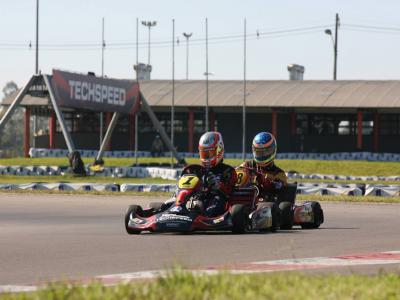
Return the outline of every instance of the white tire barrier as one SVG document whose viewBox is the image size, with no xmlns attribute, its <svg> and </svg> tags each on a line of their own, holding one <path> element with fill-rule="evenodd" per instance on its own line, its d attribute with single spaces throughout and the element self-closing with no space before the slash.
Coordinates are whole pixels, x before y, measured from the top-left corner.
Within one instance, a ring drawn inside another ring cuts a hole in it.
<svg viewBox="0 0 400 300">
<path fill-rule="evenodd" d="M 387 161 L 396 162 L 400 161 L 400 154 L 396 153 L 383 153 L 361 152 L 348 152 L 326 153 L 277 153 L 277 159 L 296 159 L 319 160 L 356 160 L 379 161 Z M 29 153 L 30 157 L 64 157 L 68 155 L 68 151 L 64 149 L 54 149 L 34 148 L 30 148 Z M 134 151 L 104 151 L 104 157 L 129 158 L 134 156 Z M 96 157 L 98 150 L 78 150 L 81 154 L 82 157 Z M 179 152 L 181 156 L 187 158 L 198 158 L 198 153 Z M 242 159 L 242 153 L 226 153 L 225 158 L 231 158 Z M 138 151 L 137 153 L 138 157 L 150 157 L 151 153 L 147 151 Z M 251 153 L 246 153 L 246 158 L 251 159 Z M 165 152 L 162 156 L 170 156 L 170 152 Z"/>
<path fill-rule="evenodd" d="M 161 192 L 171 192 L 175 191 L 177 185 L 173 184 L 121 184 L 120 189 L 121 192 L 127 192 L 131 191 L 140 192 L 152 192 L 156 191 Z"/>
<path fill-rule="evenodd" d="M 96 191 L 127 192 L 166 192 L 173 193 L 176 189 L 176 184 L 134 184 L 126 183 L 121 185 L 110 183 L 103 184 L 91 183 L 27 183 L 25 184 L 0 184 L 0 190 L 43 190 L 66 191 L 85 191 L 89 192 Z M 361 185 L 351 184 L 347 185 L 335 184 L 326 184 L 300 183 L 298 187 L 297 193 L 303 195 L 328 195 L 367 196 L 396 197 L 400 196 L 400 185 Z"/>
<path fill-rule="evenodd" d="M 391 197 L 395 197 L 399 196 L 400 190 L 400 186 L 398 185 L 366 185 L 365 194 L 365 196 L 374 196 Z"/>
<path fill-rule="evenodd" d="M 105 167 L 102 172 L 92 172 L 88 166 L 86 166 L 87 174 L 98 176 L 124 178 L 147 178 L 145 177 L 159 178 L 171 180 L 175 180 L 180 176 L 181 169 L 176 169 L 157 167 Z M 68 174 L 68 168 L 56 166 L 0 166 L 0 175 L 36 176 L 47 176 Z M 308 180 L 306 179 L 321 180 L 366 181 L 400 181 L 400 176 L 354 176 L 322 174 L 301 174 L 292 172 L 287 174 L 288 178 L 293 180 L 297 179 Z"/>
</svg>

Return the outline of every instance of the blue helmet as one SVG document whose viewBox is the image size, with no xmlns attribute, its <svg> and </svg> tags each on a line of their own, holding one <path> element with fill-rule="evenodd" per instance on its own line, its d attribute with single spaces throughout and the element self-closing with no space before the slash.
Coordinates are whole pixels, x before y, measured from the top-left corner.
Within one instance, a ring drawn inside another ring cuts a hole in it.
<svg viewBox="0 0 400 300">
<path fill-rule="evenodd" d="M 277 149 L 277 145 L 276 141 L 274 137 L 271 133 L 267 132 L 260 132 L 254 137 L 252 145 L 252 149 L 253 157 L 257 164 L 264 165 L 264 166 L 268 165 L 273 162 L 275 158 Z"/>
</svg>

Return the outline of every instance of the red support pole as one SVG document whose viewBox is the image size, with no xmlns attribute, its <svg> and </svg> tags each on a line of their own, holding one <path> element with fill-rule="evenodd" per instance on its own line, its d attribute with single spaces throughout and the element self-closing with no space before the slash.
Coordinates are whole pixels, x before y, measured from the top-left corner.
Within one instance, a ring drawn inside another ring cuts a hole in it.
<svg viewBox="0 0 400 300">
<path fill-rule="evenodd" d="M 193 153 L 193 149 L 194 133 L 194 111 L 190 110 L 188 113 L 188 152 Z"/>
<path fill-rule="evenodd" d="M 361 111 L 357 112 L 357 148 L 358 150 L 362 150 L 363 145 L 362 144 L 362 128 L 363 128 L 362 124 L 363 120 L 363 115 Z"/>
<path fill-rule="evenodd" d="M 278 111 L 274 110 L 272 112 L 272 133 L 276 139 L 278 134 L 277 129 L 277 123 L 278 117 L 277 112 Z"/>
<path fill-rule="evenodd" d="M 30 139 L 30 108 L 26 107 L 25 110 L 24 130 L 24 155 L 25 157 L 29 157 Z"/>
<path fill-rule="evenodd" d="M 297 131 L 296 117 L 296 113 L 294 112 L 292 112 L 291 115 L 291 135 L 294 136 L 296 135 Z"/>
<path fill-rule="evenodd" d="M 55 142 L 56 124 L 56 117 L 54 112 L 53 110 L 50 114 L 49 121 L 49 147 L 50 149 L 54 149 L 55 147 Z"/>
<path fill-rule="evenodd" d="M 210 113 L 210 127 L 211 131 L 215 131 L 215 113 L 216 112 L 212 111 Z"/>
<path fill-rule="evenodd" d="M 129 116 L 129 149 L 133 151 L 135 147 L 135 115 L 137 114 L 132 114 L 130 115 Z"/>
<path fill-rule="evenodd" d="M 374 121 L 373 136 L 374 134 L 373 145 L 374 151 L 377 152 L 379 151 L 379 147 L 380 127 L 380 116 L 378 112 L 377 111 L 374 115 Z"/>
</svg>

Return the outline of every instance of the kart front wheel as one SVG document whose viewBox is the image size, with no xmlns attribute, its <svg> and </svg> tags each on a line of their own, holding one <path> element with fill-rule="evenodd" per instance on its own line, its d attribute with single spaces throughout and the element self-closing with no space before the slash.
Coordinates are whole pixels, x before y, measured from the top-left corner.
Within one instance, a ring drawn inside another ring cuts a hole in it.
<svg viewBox="0 0 400 300">
<path fill-rule="evenodd" d="M 143 210 L 141 206 L 137 205 L 130 205 L 125 215 L 125 227 L 128 234 L 140 234 L 141 232 L 142 231 L 133 229 L 128 226 L 131 214 L 135 214 L 134 215 L 138 214 L 140 215 Z"/>
<path fill-rule="evenodd" d="M 238 233 L 240 234 L 245 232 L 248 224 L 248 217 L 247 208 L 245 205 L 239 204 L 235 204 L 232 208 L 231 212 L 232 224 L 232 232 L 234 233 Z"/>
</svg>

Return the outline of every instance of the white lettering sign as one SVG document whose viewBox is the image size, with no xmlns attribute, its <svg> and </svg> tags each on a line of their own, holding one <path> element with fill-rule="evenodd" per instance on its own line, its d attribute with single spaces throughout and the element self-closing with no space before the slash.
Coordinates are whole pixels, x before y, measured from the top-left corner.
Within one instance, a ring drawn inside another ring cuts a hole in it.
<svg viewBox="0 0 400 300">
<path fill-rule="evenodd" d="M 124 88 L 117 87 L 98 84 L 92 83 L 84 81 L 69 80 L 70 92 L 70 96 L 72 100 L 95 102 L 105 104 L 120 106 L 124 106 L 126 103 L 126 92 Z"/>
</svg>

